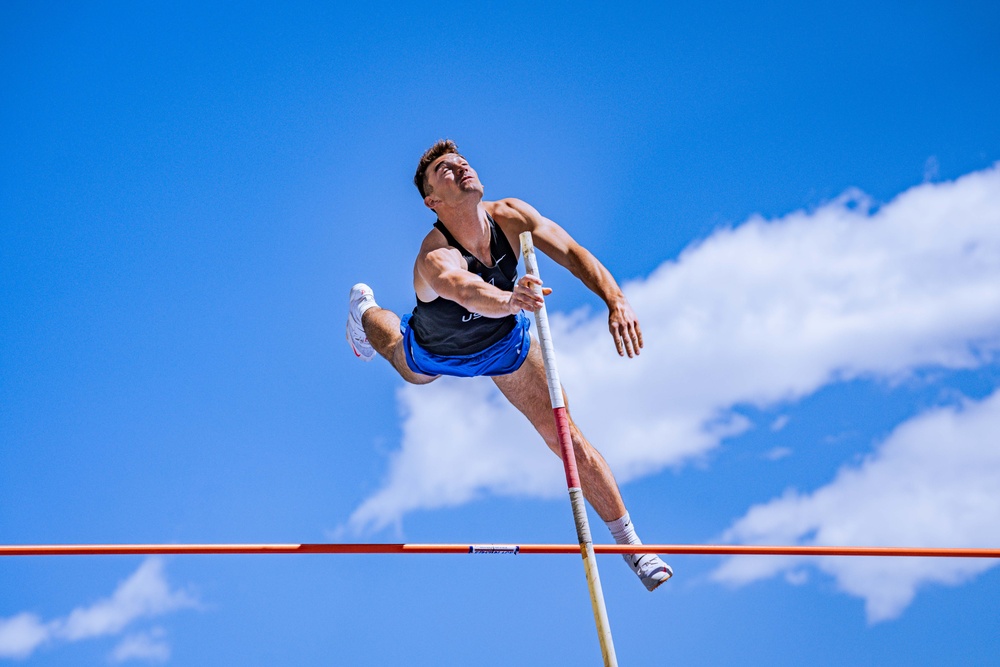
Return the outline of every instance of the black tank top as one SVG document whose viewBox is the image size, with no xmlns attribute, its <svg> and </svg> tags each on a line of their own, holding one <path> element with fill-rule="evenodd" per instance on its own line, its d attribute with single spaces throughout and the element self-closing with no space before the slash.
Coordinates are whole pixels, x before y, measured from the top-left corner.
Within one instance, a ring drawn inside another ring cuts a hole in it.
<svg viewBox="0 0 1000 667">
<path fill-rule="evenodd" d="M 516 317 L 512 315 L 496 318 L 485 317 L 471 312 L 456 302 L 439 297 L 430 302 L 423 302 L 418 298 L 409 323 L 420 346 L 432 353 L 451 356 L 472 354 L 482 351 L 508 334 L 516 325 Z M 484 280 L 505 291 L 512 291 L 518 279 L 517 268 L 518 258 L 503 232 L 491 217 L 487 214 L 491 237 L 490 242 L 491 267 L 486 266 L 456 240 L 439 219 L 434 225 L 445 237 L 449 245 L 457 249 L 467 262 L 469 271 L 478 275 Z"/>
</svg>

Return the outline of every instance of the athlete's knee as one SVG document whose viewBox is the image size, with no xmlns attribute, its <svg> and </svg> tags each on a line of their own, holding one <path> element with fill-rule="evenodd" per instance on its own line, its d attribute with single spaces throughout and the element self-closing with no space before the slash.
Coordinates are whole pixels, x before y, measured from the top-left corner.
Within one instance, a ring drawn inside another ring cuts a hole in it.
<svg viewBox="0 0 1000 667">
<path fill-rule="evenodd" d="M 555 421 L 551 419 L 551 413 L 548 418 L 534 424 L 537 431 L 551 450 L 561 455 L 561 448 L 560 435 L 556 427 Z M 592 453 L 593 448 L 571 418 L 569 424 L 570 439 L 573 446 L 576 458 L 588 461 L 592 458 Z"/>
<path fill-rule="evenodd" d="M 441 376 L 428 376 L 416 374 L 412 373 L 401 373 L 404 380 L 410 384 L 419 385 L 429 384 L 431 382 L 438 379 Z"/>
<path fill-rule="evenodd" d="M 386 357 L 397 372 L 408 384 L 421 385 L 429 383 L 437 379 L 440 376 L 430 376 L 415 372 L 409 365 L 406 360 L 403 341 L 401 337 L 392 348 Z"/>
<path fill-rule="evenodd" d="M 570 431 L 574 449 L 581 464 L 586 465 L 601 459 L 601 455 L 597 450 L 585 437 L 575 424 L 571 424 Z"/>
<path fill-rule="evenodd" d="M 561 450 L 561 446 L 559 436 L 553 420 L 549 420 L 550 423 L 534 423 L 535 428 L 549 449 L 559 455 Z"/>
<path fill-rule="evenodd" d="M 575 446 L 582 443 L 586 443 L 586 440 L 571 414 L 567 410 L 568 425 L 571 438 Z"/>
</svg>

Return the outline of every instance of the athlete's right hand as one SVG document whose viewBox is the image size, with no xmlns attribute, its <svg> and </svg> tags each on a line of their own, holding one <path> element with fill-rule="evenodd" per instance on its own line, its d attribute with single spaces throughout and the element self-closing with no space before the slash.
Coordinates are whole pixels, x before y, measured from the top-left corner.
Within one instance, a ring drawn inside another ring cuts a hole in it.
<svg viewBox="0 0 1000 667">
<path fill-rule="evenodd" d="M 515 285 L 508 302 L 511 314 L 515 314 L 523 309 L 531 312 L 535 312 L 544 306 L 543 296 L 550 294 L 552 290 L 548 288 L 541 288 L 541 294 L 536 293 L 535 288 L 542 286 L 542 281 L 538 278 L 526 273 Z"/>
</svg>

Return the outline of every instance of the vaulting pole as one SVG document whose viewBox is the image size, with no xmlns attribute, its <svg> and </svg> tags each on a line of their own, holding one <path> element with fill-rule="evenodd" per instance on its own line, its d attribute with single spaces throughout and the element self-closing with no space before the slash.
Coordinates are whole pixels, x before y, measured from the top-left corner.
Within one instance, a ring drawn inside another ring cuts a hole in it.
<svg viewBox="0 0 1000 667">
<path fill-rule="evenodd" d="M 596 624 L 605 667 L 617 667 L 617 661 L 593 545 L 570 432 L 569 421 L 555 359 L 555 354 L 545 306 L 534 313 L 542 352 L 549 393 L 554 415 L 577 534 L 586 574 Z M 519 236 L 528 274 L 538 277 L 539 273 L 531 233 L 526 231 Z M 541 288 L 537 287 L 535 292 L 541 295 Z"/>
</svg>

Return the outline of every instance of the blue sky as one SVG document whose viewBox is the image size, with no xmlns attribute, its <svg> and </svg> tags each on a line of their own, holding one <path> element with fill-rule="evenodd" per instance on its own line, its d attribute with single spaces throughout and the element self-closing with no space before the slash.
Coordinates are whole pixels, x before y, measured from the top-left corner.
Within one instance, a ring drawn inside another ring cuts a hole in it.
<svg viewBox="0 0 1000 667">
<path fill-rule="evenodd" d="M 410 182 L 417 158 L 436 138 L 453 137 L 479 172 L 490 197 L 520 196 L 568 229 L 624 283 L 647 334 L 641 359 L 619 361 L 604 329 L 600 302 L 549 261 L 542 263 L 563 377 L 577 421 L 614 466 L 639 533 L 648 542 L 742 542 L 1000 547 L 1000 169 L 1000 11 L 991 3 L 596 5 L 522 3 L 408 5 L 91 3 L 86 7 L 14 2 L 0 14 L 0 543 L 412 541 L 416 542 L 572 542 L 574 534 L 558 462 L 482 381 L 405 388 L 385 363 L 358 363 L 342 338 L 348 288 L 360 279 L 372 285 L 381 306 L 410 310 L 412 256 L 433 219 Z M 131 664 L 596 664 L 599 653 L 580 560 L 562 556 L 206 556 L 4 559 L 0 564 L 0 662 L 31 665 Z M 650 595 L 615 556 L 598 561 L 621 664 L 990 664 L 999 650 L 996 562 L 726 559 L 670 557 L 676 578 Z M 592 513 L 596 542 L 611 540 Z"/>
</svg>

